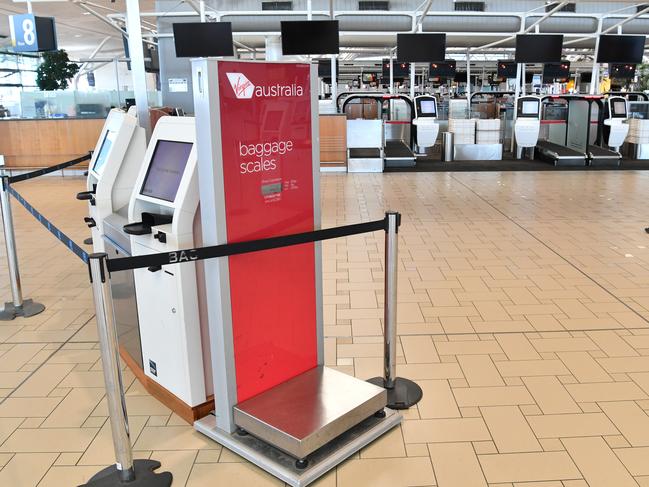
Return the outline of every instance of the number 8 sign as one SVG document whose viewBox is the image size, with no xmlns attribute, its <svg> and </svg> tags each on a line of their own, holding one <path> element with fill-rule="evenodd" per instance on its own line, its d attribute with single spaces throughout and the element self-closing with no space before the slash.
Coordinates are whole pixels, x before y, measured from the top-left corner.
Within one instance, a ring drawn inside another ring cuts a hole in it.
<svg viewBox="0 0 649 487">
<path fill-rule="evenodd" d="M 11 39 L 15 52 L 36 52 L 46 50 L 56 50 L 56 43 L 54 21 L 52 18 L 42 17 L 37 17 L 32 14 L 23 14 L 17 15 L 9 16 Z"/>
</svg>

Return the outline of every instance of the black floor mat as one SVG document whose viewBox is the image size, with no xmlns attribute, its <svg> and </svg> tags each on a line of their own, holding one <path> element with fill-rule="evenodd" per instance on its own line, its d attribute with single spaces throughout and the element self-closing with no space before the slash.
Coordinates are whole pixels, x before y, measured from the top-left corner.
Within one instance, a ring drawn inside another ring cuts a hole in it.
<svg viewBox="0 0 649 487">
<path fill-rule="evenodd" d="M 443 162 L 436 158 L 421 158 L 417 158 L 415 167 L 385 168 L 385 172 L 478 172 L 501 171 L 590 171 L 613 170 L 649 170 L 649 160 L 622 160 L 619 166 L 596 166 L 562 167 L 538 160 L 521 160 L 505 159 L 501 161 L 463 161 Z"/>
</svg>

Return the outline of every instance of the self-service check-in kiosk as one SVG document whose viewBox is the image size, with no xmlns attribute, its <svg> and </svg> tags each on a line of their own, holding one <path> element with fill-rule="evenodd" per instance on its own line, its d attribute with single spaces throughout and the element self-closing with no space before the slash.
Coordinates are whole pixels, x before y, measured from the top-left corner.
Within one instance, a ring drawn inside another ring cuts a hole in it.
<svg viewBox="0 0 649 487">
<path fill-rule="evenodd" d="M 144 129 L 139 126 L 133 112 L 126 113 L 114 108 L 109 114 L 104 125 L 88 168 L 87 190 L 78 194 L 76 198 L 88 201 L 89 215 L 84 219 L 91 230 L 91 239 L 94 252 L 106 252 L 109 257 L 122 257 L 131 255 L 130 239 L 122 229 L 128 218 L 128 207 L 135 180 L 140 170 L 146 148 L 146 143 Z M 114 306 L 114 312 L 120 345 L 137 364 L 142 367 L 141 345 L 139 331 L 134 283 L 132 270 L 115 274 L 111 282 Z"/>
<path fill-rule="evenodd" d="M 629 132 L 627 102 L 625 98 L 618 96 L 612 96 L 607 98 L 605 105 L 605 116 L 603 122 L 603 137 L 606 145 L 610 147 L 617 152 L 624 142 Z"/>
<path fill-rule="evenodd" d="M 307 485 L 400 422 L 400 415 L 384 408 L 388 401 L 385 389 L 325 367 L 322 309 L 322 271 L 320 243 L 310 243 L 204 261 L 215 406 L 214 413 L 195 422 L 196 429 L 294 487 Z M 205 60 L 193 60 L 194 102 L 196 117 L 203 245 L 209 246 L 312 231 L 320 228 L 317 74 L 309 64 Z"/>
<path fill-rule="evenodd" d="M 204 370 L 204 349 L 208 351 L 208 337 L 202 337 L 196 263 L 182 263 L 162 267 L 152 267 L 134 270 L 142 347 L 143 368 L 146 376 L 192 408 L 206 402 L 206 395 L 210 388 L 209 372 Z M 133 256 L 162 252 L 169 252 L 198 246 L 200 237 L 195 232 L 199 201 L 196 165 L 195 128 L 194 117 L 165 117 L 159 120 L 153 132 L 136 182 L 129 207 L 129 222 L 123 230 L 130 235 Z"/>
<path fill-rule="evenodd" d="M 517 115 L 514 127 L 514 131 L 517 148 L 517 154 L 518 158 L 522 157 L 522 153 L 532 148 L 530 156 L 533 159 L 534 148 L 537 144 L 540 132 L 541 118 L 541 101 L 540 97 L 534 96 L 522 96 L 517 101 Z"/>
<path fill-rule="evenodd" d="M 429 95 L 415 96 L 415 117 L 412 124 L 416 127 L 416 146 L 418 154 L 425 154 L 427 149 L 432 148 L 436 142 L 439 130 L 439 125 L 437 121 L 438 115 L 436 98 Z"/>
</svg>

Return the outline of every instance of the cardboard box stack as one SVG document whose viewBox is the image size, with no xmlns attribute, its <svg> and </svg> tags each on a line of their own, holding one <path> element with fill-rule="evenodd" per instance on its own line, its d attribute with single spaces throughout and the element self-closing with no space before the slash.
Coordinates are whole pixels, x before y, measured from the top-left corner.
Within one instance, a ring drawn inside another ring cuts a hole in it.
<svg viewBox="0 0 649 487">
<path fill-rule="evenodd" d="M 476 123 L 475 119 L 449 119 L 449 131 L 454 134 L 454 145 L 471 144 L 475 144 Z"/>
<path fill-rule="evenodd" d="M 626 141 L 630 143 L 637 144 L 649 144 L 649 119 L 637 119 L 633 118 L 629 120 L 629 132 Z"/>
<path fill-rule="evenodd" d="M 500 129 L 501 119 L 478 119 L 476 122 L 476 144 L 496 144 L 500 143 Z"/>
</svg>

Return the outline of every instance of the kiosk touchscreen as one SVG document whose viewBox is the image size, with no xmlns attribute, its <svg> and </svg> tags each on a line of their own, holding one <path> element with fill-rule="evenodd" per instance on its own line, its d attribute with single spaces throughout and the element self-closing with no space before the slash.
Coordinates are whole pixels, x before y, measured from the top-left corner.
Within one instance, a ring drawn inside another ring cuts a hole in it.
<svg viewBox="0 0 649 487">
<path fill-rule="evenodd" d="M 87 191 L 78 194 L 76 198 L 89 201 L 89 216 L 85 219 L 91 230 L 94 252 L 104 252 L 105 220 L 115 214 L 119 214 L 125 219 L 134 181 L 139 171 L 146 148 L 144 129 L 138 126 L 136 118 L 118 109 L 113 109 L 108 115 L 89 165 L 87 184 Z"/>
<path fill-rule="evenodd" d="M 206 374 L 204 368 L 203 343 L 200 317 L 197 278 L 197 267 L 195 263 L 180 263 L 167 266 L 139 269 L 134 272 L 144 371 L 147 376 L 191 408 L 206 402 Z M 123 229 L 131 238 L 132 255 L 136 256 L 151 253 L 168 252 L 200 246 L 200 234 L 195 235 L 199 200 L 194 118 L 164 116 L 158 121 L 152 135 L 129 205 L 129 223 Z M 208 374 L 208 388 L 212 374 Z"/>
<path fill-rule="evenodd" d="M 541 101 L 540 97 L 534 96 L 521 96 L 517 102 L 517 116 L 514 128 L 516 143 L 519 148 L 532 148 L 536 146 L 539 137 L 541 117 Z"/>
<path fill-rule="evenodd" d="M 432 96 L 423 95 L 415 97 L 415 117 L 412 124 L 416 126 L 416 144 L 419 153 L 425 153 L 426 148 L 434 146 L 436 142 L 439 130 L 439 126 L 437 122 L 437 104 L 436 99 Z"/>
<path fill-rule="evenodd" d="M 629 125 L 626 123 L 628 118 L 627 103 L 625 98 L 617 96 L 612 96 L 607 99 L 606 103 L 605 118 L 603 122 L 604 126 L 604 139 L 607 145 L 617 152 L 624 142 L 629 131 Z"/>
</svg>

